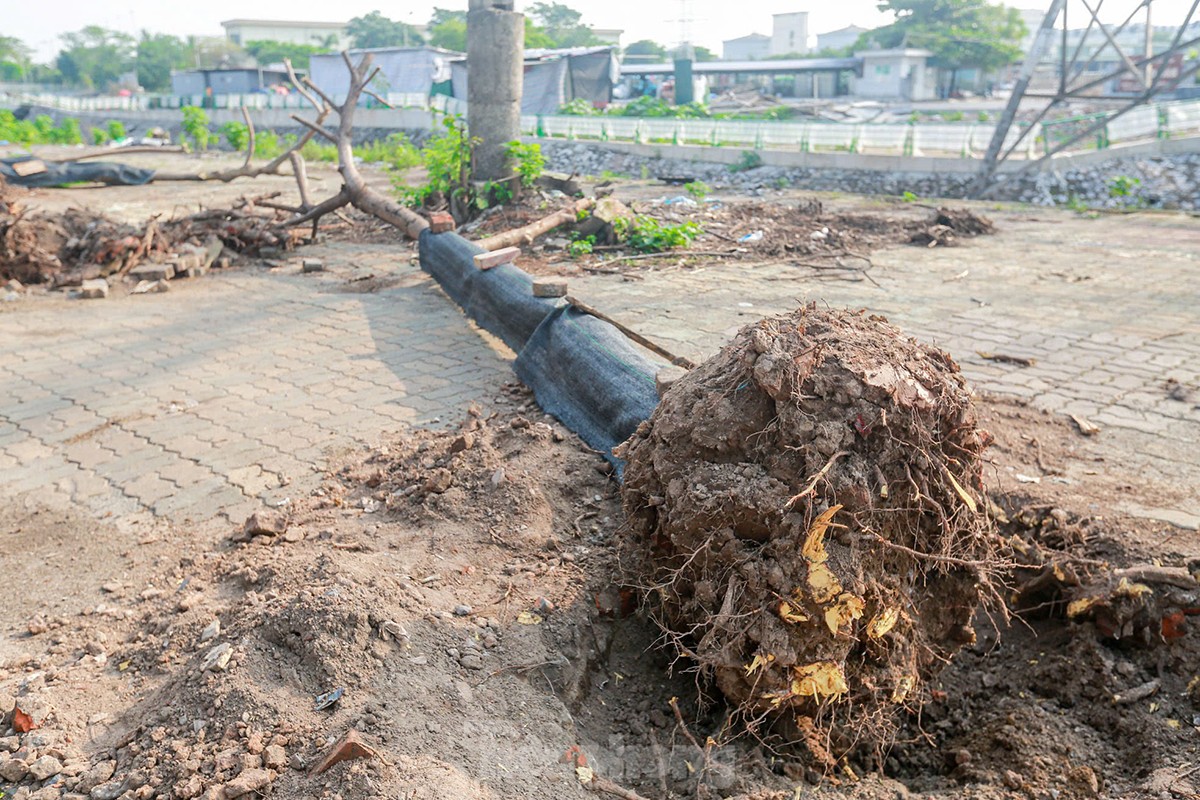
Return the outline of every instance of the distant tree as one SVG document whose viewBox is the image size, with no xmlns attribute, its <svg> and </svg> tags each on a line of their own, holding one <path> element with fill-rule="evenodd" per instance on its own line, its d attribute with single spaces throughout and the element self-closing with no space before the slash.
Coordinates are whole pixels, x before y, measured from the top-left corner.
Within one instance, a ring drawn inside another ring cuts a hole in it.
<svg viewBox="0 0 1200 800">
<path fill-rule="evenodd" d="M 665 46 L 651 40 L 639 40 L 628 45 L 624 50 L 626 57 L 634 56 L 636 60 L 643 61 L 653 61 L 651 60 L 664 61 L 667 57 L 667 51 Z"/>
<path fill-rule="evenodd" d="M 285 58 L 290 59 L 294 67 L 306 71 L 309 67 L 310 55 L 330 52 L 331 48 L 317 45 L 301 44 L 263 40 L 246 42 L 245 49 L 257 61 L 260 66 L 270 64 L 282 62 Z"/>
<path fill-rule="evenodd" d="M 429 43 L 434 46 L 458 52 L 466 52 L 466 13 L 461 11 L 453 11 L 439 8 L 435 8 L 429 24 Z"/>
<path fill-rule="evenodd" d="M 548 37 L 554 41 L 554 46 L 562 48 L 583 46 L 600 43 L 589 27 L 582 24 L 582 13 L 563 4 L 554 2 L 537 2 L 529 5 L 529 16 L 533 18 Z"/>
<path fill-rule="evenodd" d="M 198 69 L 210 69 L 244 67 L 256 67 L 254 58 L 239 45 L 223 37 L 198 37 L 192 36 L 188 38 L 189 66 Z"/>
<path fill-rule="evenodd" d="M 0 35 L 0 76 L 5 80 L 20 80 L 24 78 L 29 69 L 32 54 L 32 50 L 19 38 Z"/>
<path fill-rule="evenodd" d="M 1022 56 L 1021 42 L 1027 30 L 1018 10 L 982 0 L 883 0 L 877 7 L 882 11 L 890 11 L 897 16 L 891 25 L 864 33 L 858 43 L 863 46 L 873 40 L 885 48 L 905 46 L 926 49 L 934 53 L 933 65 L 954 71 L 966 68 L 976 68 L 987 71 L 995 70 L 1014 62 Z"/>
<path fill-rule="evenodd" d="M 76 32 L 64 34 L 60 37 L 65 45 L 56 58 L 56 64 L 64 79 L 69 83 L 90 88 L 103 88 L 116 82 L 122 74 L 130 70 L 135 64 L 135 39 L 130 35 L 91 24 Z"/>
<path fill-rule="evenodd" d="M 346 30 L 356 48 L 401 47 L 418 46 L 424 44 L 424 39 L 415 27 L 406 23 L 392 20 L 384 16 L 377 10 L 363 16 L 353 18 L 347 23 Z"/>
<path fill-rule="evenodd" d="M 548 34 L 529 17 L 525 17 L 525 47 L 529 49 L 553 49 L 559 46 L 558 42 Z"/>
<path fill-rule="evenodd" d="M 719 60 L 718 56 L 712 51 L 710 49 L 703 46 L 694 46 L 693 48 L 696 62 L 701 62 L 714 61 Z"/>
<path fill-rule="evenodd" d="M 186 43 L 180 38 L 164 34 L 153 34 L 143 30 L 136 46 L 135 62 L 139 85 L 150 92 L 160 92 L 169 90 L 171 83 L 171 70 L 189 66 L 191 53 Z"/>
</svg>

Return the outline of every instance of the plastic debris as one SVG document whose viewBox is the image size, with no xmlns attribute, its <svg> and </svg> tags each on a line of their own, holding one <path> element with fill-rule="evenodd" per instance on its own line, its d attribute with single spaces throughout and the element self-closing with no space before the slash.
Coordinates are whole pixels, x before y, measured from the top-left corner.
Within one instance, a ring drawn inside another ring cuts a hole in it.
<svg viewBox="0 0 1200 800">
<path fill-rule="evenodd" d="M 327 709 L 333 706 L 341 699 L 344 694 L 344 689 L 338 688 L 329 692 L 317 696 L 314 700 L 314 711 L 319 711 Z"/>
</svg>

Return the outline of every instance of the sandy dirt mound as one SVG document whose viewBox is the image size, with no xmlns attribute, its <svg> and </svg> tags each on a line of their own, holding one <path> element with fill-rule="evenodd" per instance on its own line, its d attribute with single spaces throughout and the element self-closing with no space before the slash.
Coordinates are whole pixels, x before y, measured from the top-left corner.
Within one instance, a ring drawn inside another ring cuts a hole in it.
<svg viewBox="0 0 1200 800">
<path fill-rule="evenodd" d="M 780 711 L 828 768 L 854 743 L 887 744 L 900 708 L 916 709 L 927 696 L 925 684 L 963 644 L 973 642 L 972 622 L 983 592 L 988 592 L 999 559 L 981 493 L 981 455 L 991 436 L 978 428 L 970 393 L 954 362 L 943 352 L 906 338 L 880 318 L 808 308 L 746 328 L 716 356 L 678 382 L 628 444 L 624 503 L 642 560 L 641 580 L 681 656 L 694 661 L 753 722 L 764 712 Z"/>
</svg>

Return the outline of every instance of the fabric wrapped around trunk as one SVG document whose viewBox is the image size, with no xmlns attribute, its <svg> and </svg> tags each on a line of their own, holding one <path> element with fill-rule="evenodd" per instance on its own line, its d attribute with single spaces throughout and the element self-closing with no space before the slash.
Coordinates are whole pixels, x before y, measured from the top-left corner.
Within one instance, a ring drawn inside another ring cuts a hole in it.
<svg viewBox="0 0 1200 800">
<path fill-rule="evenodd" d="M 510 263 L 483 272 L 474 265 L 473 256 L 485 251 L 454 233 L 434 234 L 427 230 L 420 235 L 420 264 L 481 328 L 497 336 L 518 354 L 514 367 L 517 376 L 532 389 L 540 406 L 601 453 L 621 472 L 624 463 L 612 455 L 612 448 L 629 437 L 640 422 L 648 418 L 658 401 L 654 377 L 658 368 L 638 351 L 620 331 L 608 323 L 551 299 L 533 298 L 531 276 Z"/>
<path fill-rule="evenodd" d="M 155 171 L 109 162 L 58 162 L 44 161 L 44 170 L 36 173 L 23 176 L 17 174 L 11 165 L 16 163 L 38 160 L 30 157 L 0 159 L 0 174 L 7 183 L 28 188 L 44 188 L 62 186 L 75 183 L 101 183 L 109 185 L 144 185 L 154 177 Z"/>
</svg>

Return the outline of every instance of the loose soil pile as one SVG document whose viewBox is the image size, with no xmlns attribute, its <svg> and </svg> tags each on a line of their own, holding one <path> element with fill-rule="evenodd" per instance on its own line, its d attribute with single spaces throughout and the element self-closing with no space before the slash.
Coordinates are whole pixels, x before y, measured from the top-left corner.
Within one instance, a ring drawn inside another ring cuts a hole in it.
<svg viewBox="0 0 1200 800">
<path fill-rule="evenodd" d="M 747 327 L 717 355 L 676 383 L 628 444 L 624 502 L 641 562 L 635 571 L 680 657 L 694 662 L 752 722 L 782 715 L 786 734 L 803 738 L 818 761 L 830 770 L 854 744 L 888 745 L 901 709 L 917 710 L 928 695 L 927 684 L 962 645 L 974 641 L 972 623 L 983 592 L 993 596 L 998 544 L 983 506 L 980 457 L 991 436 L 977 427 L 970 391 L 949 355 L 906 338 L 880 318 L 810 307 Z"/>
<path fill-rule="evenodd" d="M 637 595 L 619 580 L 620 498 L 602 459 L 537 410 L 526 390 L 513 386 L 447 431 L 411 431 L 341 457 L 319 486 L 277 511 L 208 540 L 192 529 L 158 532 L 110 556 L 126 564 L 120 578 L 105 578 L 49 614 L 23 618 L 22 655 L 0 662 L 0 790 L 16 800 L 77 800 L 82 797 L 223 799 L 237 795 L 356 800 L 523 797 L 583 799 L 590 788 L 626 786 L 624 797 L 789 800 L 797 796 L 890 800 L 917 792 L 939 798 L 1192 797 L 1197 733 L 1200 637 L 1187 627 L 1177 639 L 1113 638 L 1089 616 L 1068 617 L 1070 590 L 1009 628 L 977 618 L 978 638 L 927 685 L 921 715 L 904 715 L 897 742 L 883 760 L 853 758 L 825 777 L 805 756 L 759 743 L 724 702 L 703 702 L 694 675 L 671 667 L 654 623 L 638 611 Z M 1079 516 L 1035 496 L 997 498 L 1007 513 L 1003 534 L 1091 584 L 1103 577 L 1101 564 L 1180 560 L 1168 529 L 1146 529 L 1133 536 L 1120 519 Z M 103 523 L 19 517 L 0 528 L 6 572 L 55 584 L 54 567 L 23 574 L 24 548 L 49 537 L 113 542 Z M 1046 417 L 999 431 L 1002 455 L 1031 434 L 1050 445 L 1063 422 Z M 364 756 L 315 772 L 350 729 L 361 735 Z M 1153 583 L 1153 599 L 1171 613 L 1195 591 Z M 1133 702 L 1113 702 L 1154 680 L 1158 692 Z M 340 700 L 318 711 L 315 698 L 340 688 Z M 1042 573 L 1039 567 L 1014 573 L 1019 588 Z M 828 541 L 829 562 L 838 568 L 842 544 Z M 981 409 L 990 423 L 1002 417 L 988 400 Z M 1128 550 L 1132 541 L 1155 542 L 1153 550 Z"/>
</svg>

